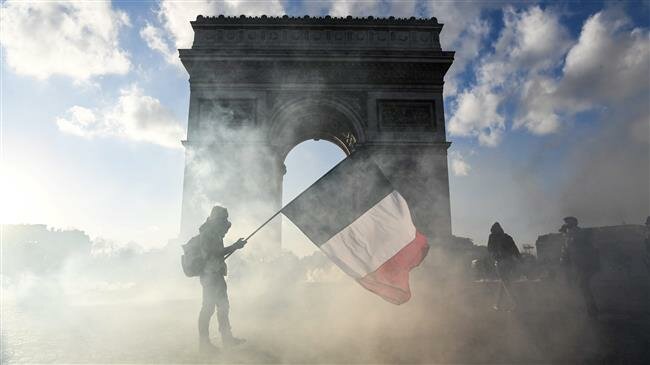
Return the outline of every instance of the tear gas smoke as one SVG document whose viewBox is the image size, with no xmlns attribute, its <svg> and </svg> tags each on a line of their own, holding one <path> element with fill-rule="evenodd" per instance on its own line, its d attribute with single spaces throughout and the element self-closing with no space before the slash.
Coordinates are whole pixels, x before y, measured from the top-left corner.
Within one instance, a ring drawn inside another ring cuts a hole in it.
<svg viewBox="0 0 650 365">
<path fill-rule="evenodd" d="M 532 284 L 514 283 L 521 300 L 530 297 L 540 302 L 525 305 L 531 313 L 512 314 L 489 311 L 496 283 L 473 283 L 467 269 L 467 255 L 447 248 L 433 248 L 422 266 L 412 272 L 413 299 L 402 306 L 394 306 L 366 291 L 343 274 L 321 253 L 299 258 L 285 251 L 263 259 L 251 259 L 246 249 L 229 259 L 229 293 L 231 304 L 231 320 L 235 334 L 247 338 L 249 343 L 237 349 L 225 350 L 216 357 L 207 359 L 197 355 L 196 320 L 200 306 L 200 287 L 196 278 L 188 279 L 181 275 L 178 245 L 173 244 L 165 249 L 141 253 L 115 252 L 111 255 L 72 254 L 67 257 L 62 267 L 47 274 L 15 272 L 3 278 L 3 304 L 2 359 L 8 363 L 35 362 L 97 362 L 168 363 L 213 361 L 231 363 L 458 363 L 589 361 L 602 359 L 604 340 L 601 329 L 573 310 L 564 310 L 563 305 L 575 306 L 568 291 L 538 282 Z M 542 295 L 531 295 L 530 290 L 539 291 Z"/>
</svg>

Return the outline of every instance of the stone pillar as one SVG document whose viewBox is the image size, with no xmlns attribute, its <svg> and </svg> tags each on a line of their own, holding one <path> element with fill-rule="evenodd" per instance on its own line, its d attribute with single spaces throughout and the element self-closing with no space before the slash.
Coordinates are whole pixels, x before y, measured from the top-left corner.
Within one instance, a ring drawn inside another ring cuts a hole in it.
<svg viewBox="0 0 650 365">
<path fill-rule="evenodd" d="M 197 135 L 200 114 L 199 111 L 199 99 L 195 92 L 190 91 L 190 98 L 188 116 L 188 140 L 182 141 L 185 148 L 185 162 L 183 186 L 183 193 L 181 213 L 181 224 L 179 236 L 179 241 L 184 242 L 198 233 L 198 226 L 202 223 L 206 216 L 204 211 L 200 206 L 197 195 L 199 187 L 194 167 L 194 162 L 195 156 L 200 156 L 201 145 L 193 142 L 200 139 Z"/>
</svg>

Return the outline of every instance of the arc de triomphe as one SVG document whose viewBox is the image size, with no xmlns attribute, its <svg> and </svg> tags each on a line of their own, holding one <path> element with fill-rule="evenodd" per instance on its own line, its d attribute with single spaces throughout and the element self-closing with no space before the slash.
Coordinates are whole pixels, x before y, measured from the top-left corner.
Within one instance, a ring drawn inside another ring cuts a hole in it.
<svg viewBox="0 0 650 365">
<path fill-rule="evenodd" d="M 192 49 L 180 49 L 180 57 L 190 76 L 190 99 L 183 198 L 182 209 L 181 238 L 193 236 L 214 203 L 221 203 L 229 209 L 234 226 L 254 228 L 281 207 L 282 185 L 285 157 L 294 146 L 309 139 L 321 139 L 333 142 L 347 154 L 360 149 L 369 151 L 394 185 L 409 202 L 417 227 L 434 241 L 446 239 L 451 233 L 447 154 L 450 143 L 446 141 L 443 101 L 443 78 L 453 61 L 454 53 L 441 50 L 439 36 L 442 26 L 436 19 L 355 18 L 273 17 L 199 17 L 191 23 L 195 33 Z M 280 244 L 279 221 L 264 230 L 265 246 L 277 248 Z"/>
</svg>

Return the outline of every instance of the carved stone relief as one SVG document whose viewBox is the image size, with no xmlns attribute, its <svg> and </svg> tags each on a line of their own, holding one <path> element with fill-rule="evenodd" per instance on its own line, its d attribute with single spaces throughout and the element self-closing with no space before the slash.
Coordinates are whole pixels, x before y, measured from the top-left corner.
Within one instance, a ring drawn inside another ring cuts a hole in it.
<svg viewBox="0 0 650 365">
<path fill-rule="evenodd" d="M 308 48 L 312 49 L 316 47 L 326 49 L 349 48 L 366 49 L 383 49 L 387 48 L 440 50 L 440 46 L 436 31 L 412 30 L 376 30 L 372 29 L 350 30 L 316 29 L 301 29 L 297 28 L 281 29 L 228 29 L 197 29 L 193 48 L 218 48 L 225 47 L 230 48 L 261 47 L 271 47 Z"/>
<path fill-rule="evenodd" d="M 415 100 L 377 100 L 379 123 L 379 129 L 385 131 L 435 131 L 436 127 L 434 102 L 425 100 L 421 101 Z"/>
</svg>

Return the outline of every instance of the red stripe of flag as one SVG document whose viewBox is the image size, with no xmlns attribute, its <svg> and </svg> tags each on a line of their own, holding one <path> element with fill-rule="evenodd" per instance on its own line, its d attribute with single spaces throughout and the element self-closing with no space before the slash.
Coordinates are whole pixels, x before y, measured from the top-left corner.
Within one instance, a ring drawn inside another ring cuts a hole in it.
<svg viewBox="0 0 650 365">
<path fill-rule="evenodd" d="M 411 296 L 409 281 L 409 274 L 411 270 L 419 265 L 428 253 L 429 246 L 426 237 L 420 233 L 416 231 L 416 237 L 396 254 L 373 272 L 357 280 L 365 288 L 377 294 L 386 300 L 394 304 L 402 304 L 409 300 Z"/>
</svg>

